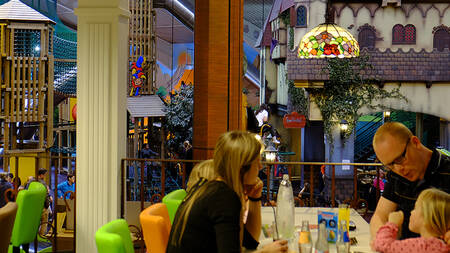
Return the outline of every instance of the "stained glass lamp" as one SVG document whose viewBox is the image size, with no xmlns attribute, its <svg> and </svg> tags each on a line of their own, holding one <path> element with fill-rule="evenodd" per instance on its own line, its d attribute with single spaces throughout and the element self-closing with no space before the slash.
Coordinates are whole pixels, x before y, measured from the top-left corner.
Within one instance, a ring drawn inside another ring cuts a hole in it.
<svg viewBox="0 0 450 253">
<path fill-rule="evenodd" d="M 298 58 L 317 58 L 332 57 L 347 58 L 359 56 L 359 45 L 351 33 L 333 23 L 323 23 L 314 28 L 303 36 L 298 48 Z"/>
</svg>

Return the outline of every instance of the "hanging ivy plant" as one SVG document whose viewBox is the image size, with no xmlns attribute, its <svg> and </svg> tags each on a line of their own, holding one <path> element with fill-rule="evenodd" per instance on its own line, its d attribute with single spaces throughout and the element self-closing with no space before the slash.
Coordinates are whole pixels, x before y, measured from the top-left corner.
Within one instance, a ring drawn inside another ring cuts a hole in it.
<svg viewBox="0 0 450 253">
<path fill-rule="evenodd" d="M 289 48 L 291 51 L 294 50 L 294 34 L 295 32 L 293 27 L 289 27 Z"/>
<path fill-rule="evenodd" d="M 290 16 L 289 9 L 279 14 L 279 16 L 278 16 L 285 25 L 288 26 L 290 25 Z"/>
<path fill-rule="evenodd" d="M 303 115 L 308 116 L 309 104 L 308 98 L 304 88 L 299 88 L 295 87 L 294 82 L 293 80 L 288 80 L 286 75 L 286 79 L 288 84 L 288 91 L 290 103 L 291 103 L 293 107 L 291 111 L 295 111 Z"/>
<path fill-rule="evenodd" d="M 361 74 L 374 67 L 368 63 L 369 55 L 363 55 L 355 58 L 331 58 L 327 59 L 327 64 L 324 68 L 324 71 L 329 73 L 329 80 L 324 82 L 324 88 L 312 88 L 307 90 L 312 96 L 313 101 L 317 104 L 322 114 L 324 125 L 324 131 L 328 142 L 333 150 L 334 144 L 332 129 L 342 120 L 348 121 L 348 129 L 343 135 L 346 140 L 352 133 L 361 114 L 359 112 L 362 107 L 366 106 L 370 109 L 374 110 L 378 109 L 382 110 L 388 108 L 378 102 L 388 98 L 402 99 L 406 101 L 406 97 L 401 94 L 398 87 L 390 91 L 382 89 L 375 85 L 380 80 L 364 78 Z"/>
</svg>

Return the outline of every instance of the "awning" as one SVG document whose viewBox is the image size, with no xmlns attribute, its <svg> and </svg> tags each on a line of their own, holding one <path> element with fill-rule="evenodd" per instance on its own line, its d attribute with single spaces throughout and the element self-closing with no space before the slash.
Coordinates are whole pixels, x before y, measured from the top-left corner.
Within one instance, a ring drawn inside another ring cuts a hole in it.
<svg viewBox="0 0 450 253">
<path fill-rule="evenodd" d="M 148 96 L 128 97 L 127 104 L 127 109 L 131 116 L 135 118 L 140 117 L 163 117 L 167 114 L 163 111 L 164 105 L 161 99 L 156 95 L 150 95 Z"/>
</svg>

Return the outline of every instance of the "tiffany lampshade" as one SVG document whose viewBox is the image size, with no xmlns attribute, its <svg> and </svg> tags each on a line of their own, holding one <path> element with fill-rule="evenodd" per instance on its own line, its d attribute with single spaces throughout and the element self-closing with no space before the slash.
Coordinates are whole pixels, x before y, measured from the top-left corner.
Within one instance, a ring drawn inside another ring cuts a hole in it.
<svg viewBox="0 0 450 253">
<path fill-rule="evenodd" d="M 359 56 L 359 46 L 353 35 L 346 30 L 332 23 L 323 23 L 314 28 L 303 36 L 298 48 L 298 58 L 315 58 L 332 57 L 347 58 Z"/>
</svg>

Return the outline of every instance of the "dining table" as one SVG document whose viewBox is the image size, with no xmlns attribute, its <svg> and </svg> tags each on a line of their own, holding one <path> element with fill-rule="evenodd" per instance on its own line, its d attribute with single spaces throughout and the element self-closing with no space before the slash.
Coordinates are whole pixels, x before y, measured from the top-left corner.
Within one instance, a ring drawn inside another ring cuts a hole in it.
<svg viewBox="0 0 450 253">
<path fill-rule="evenodd" d="M 350 224 L 355 224 L 355 229 L 349 231 L 349 236 L 355 242 L 350 247 L 350 252 L 357 253 L 371 253 L 376 251 L 371 250 L 370 243 L 370 224 L 354 209 L 350 207 Z M 296 233 L 300 232 L 302 221 L 309 221 L 312 242 L 314 248 L 314 243 L 316 242 L 318 234 L 318 211 L 333 212 L 337 214 L 339 209 L 335 208 L 309 207 L 295 207 L 295 229 Z M 262 225 L 266 228 L 274 224 L 276 207 L 262 207 L 261 210 Z M 260 239 L 260 248 L 274 240 L 270 237 L 265 237 L 265 233 L 262 232 Z M 336 252 L 336 245 L 333 243 L 329 243 L 329 253 Z"/>
</svg>

